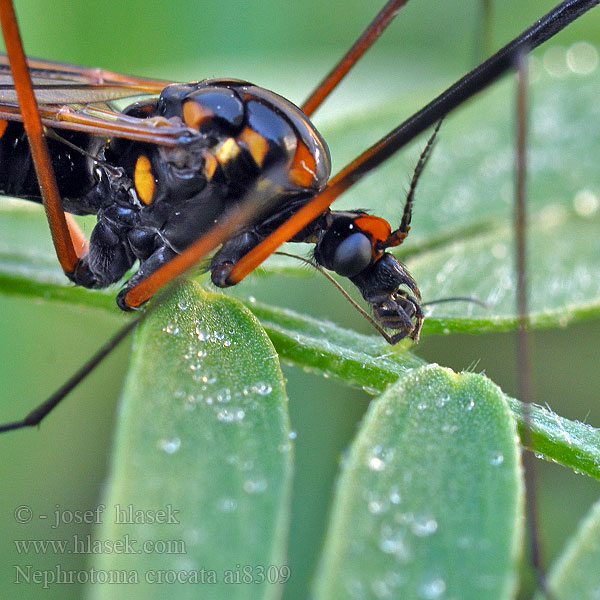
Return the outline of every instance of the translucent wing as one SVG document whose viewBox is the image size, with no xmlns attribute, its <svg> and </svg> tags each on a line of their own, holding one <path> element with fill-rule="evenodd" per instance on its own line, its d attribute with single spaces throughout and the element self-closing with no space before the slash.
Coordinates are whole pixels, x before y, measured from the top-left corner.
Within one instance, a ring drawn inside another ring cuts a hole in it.
<svg viewBox="0 0 600 600">
<path fill-rule="evenodd" d="M 94 135 L 118 137 L 164 145 L 174 145 L 189 133 L 186 127 L 177 125 L 158 119 L 142 119 L 123 115 L 116 105 L 123 107 L 135 101 L 156 97 L 169 82 L 158 80 L 134 77 L 103 70 L 38 59 L 27 59 L 43 124 L 47 127 L 81 131 Z M 22 121 L 7 56 L 0 53 L 0 119 Z"/>
</svg>

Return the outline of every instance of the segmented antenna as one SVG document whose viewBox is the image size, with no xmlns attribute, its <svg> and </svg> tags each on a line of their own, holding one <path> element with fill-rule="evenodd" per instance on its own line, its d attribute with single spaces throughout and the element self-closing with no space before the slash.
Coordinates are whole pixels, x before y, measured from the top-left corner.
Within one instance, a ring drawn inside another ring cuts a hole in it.
<svg viewBox="0 0 600 600">
<path fill-rule="evenodd" d="M 412 209 L 416 187 L 420 177 L 431 155 L 436 137 L 444 118 L 443 116 L 438 122 L 434 130 L 421 154 L 414 170 L 405 204 L 404 210 L 400 226 L 397 232 L 407 234 L 410 228 L 410 224 L 412 216 Z"/>
</svg>

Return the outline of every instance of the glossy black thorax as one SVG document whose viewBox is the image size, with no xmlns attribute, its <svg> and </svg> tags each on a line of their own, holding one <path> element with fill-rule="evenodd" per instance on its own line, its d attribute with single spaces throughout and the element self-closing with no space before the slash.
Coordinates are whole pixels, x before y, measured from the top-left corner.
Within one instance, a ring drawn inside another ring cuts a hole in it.
<svg viewBox="0 0 600 600">
<path fill-rule="evenodd" d="M 211 228 L 233 205 L 247 200 L 256 205 L 254 220 L 248 227 L 257 223 L 272 229 L 324 186 L 330 173 L 329 151 L 324 141 L 304 114 L 293 104 L 272 92 L 239 80 L 220 79 L 166 86 L 158 97 L 150 97 L 131 105 L 122 112 L 128 116 L 147 120 L 152 127 L 176 124 L 185 132 L 173 147 L 115 138 L 109 140 L 74 132 L 57 133 L 82 151 L 54 139 L 49 139 L 49 147 L 65 210 L 77 214 L 97 214 L 98 223 L 91 236 L 88 263 L 90 273 L 79 283 L 93 287 L 102 287 L 119 280 L 138 258 L 141 274 L 148 273 L 173 254 L 179 253 Z M 0 191 L 40 201 L 39 193 L 26 138 L 20 123 L 12 123 L 0 142 L 0 163 L 4 165 L 0 179 Z"/>
<path fill-rule="evenodd" d="M 165 88 L 157 100 L 131 105 L 125 112 L 133 116 L 172 122 L 184 122 L 190 134 L 175 147 L 142 144 L 124 140 L 112 141 L 105 154 L 112 164 L 120 165 L 131 182 L 133 200 L 139 209 L 139 228 L 154 229 L 174 251 L 179 252 L 213 226 L 232 205 L 247 199 L 259 204 L 256 220 L 262 220 L 281 211 L 282 205 L 312 195 L 325 185 L 330 171 L 329 155 L 325 143 L 303 114 L 291 103 L 273 93 L 244 82 L 229 80 L 206 80 L 199 83 L 171 85 Z"/>
</svg>

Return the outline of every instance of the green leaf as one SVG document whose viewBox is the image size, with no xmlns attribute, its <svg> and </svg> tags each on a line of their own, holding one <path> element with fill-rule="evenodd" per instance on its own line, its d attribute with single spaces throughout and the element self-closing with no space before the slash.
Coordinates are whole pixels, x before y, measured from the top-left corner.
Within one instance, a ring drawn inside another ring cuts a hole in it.
<svg viewBox="0 0 600 600">
<path fill-rule="evenodd" d="M 347 384 L 363 388 L 371 393 L 379 393 L 390 383 L 409 370 L 423 365 L 424 361 L 408 351 L 410 345 L 407 341 L 399 344 L 390 352 L 390 347 L 380 336 L 365 336 L 352 331 L 343 329 L 330 322 L 319 320 L 288 310 L 253 302 L 249 306 L 265 328 L 281 357 L 316 373 L 337 378 Z"/>
<path fill-rule="evenodd" d="M 550 590 L 555 598 L 576 598 L 580 600 L 594 600 L 599 597 L 600 585 L 600 571 L 597 567 L 600 563 L 600 503 L 596 503 L 592 508 L 587 516 L 581 523 L 578 530 L 566 547 L 548 574 L 548 585 Z M 548 597 L 539 592 L 535 597 L 536 600 L 541 600 Z"/>
<path fill-rule="evenodd" d="M 132 363 L 124 391 L 108 489 L 103 501 L 107 512 L 96 538 L 104 540 L 135 540 L 135 554 L 102 553 L 96 566 L 104 571 L 124 570 L 137 576 L 141 584 L 125 586 L 128 598 L 165 598 L 165 588 L 173 598 L 197 598 L 200 592 L 214 598 L 278 598 L 282 586 L 263 583 L 267 576 L 286 578 L 286 543 L 291 488 L 292 458 L 286 397 L 276 353 L 254 317 L 234 300 L 203 292 L 197 284 L 187 284 L 145 320 L 136 337 Z M 117 506 L 129 519 L 132 511 L 173 511 L 175 524 L 156 523 L 120 524 L 115 521 Z M 226 585 L 227 570 L 232 572 L 231 577 L 241 576 L 240 566 L 251 565 L 255 585 Z M 98 585 L 95 598 L 122 598 L 124 590 L 118 585 Z M 189 579 L 180 585 L 155 585 L 162 572 L 169 576 Z M 172 543 L 171 550 L 143 551 L 143 544 Z"/>
<path fill-rule="evenodd" d="M 511 598 L 516 586 L 516 567 L 522 535 L 522 491 L 516 429 L 500 389 L 481 376 L 470 374 L 458 376 L 437 366 L 429 366 L 411 372 L 400 379 L 372 404 L 344 463 L 337 489 L 314 596 L 319 600 L 364 597 L 431 598 Z"/>
<path fill-rule="evenodd" d="M 425 361 L 415 356 L 401 345 L 391 349 L 379 336 L 368 336 L 348 332 L 328 322 L 318 321 L 291 311 L 252 303 L 252 309 L 259 318 L 272 340 L 282 360 L 291 362 L 313 372 L 337 379 L 346 384 L 362 388 L 371 393 L 381 392 L 409 370 L 424 365 Z M 532 450 L 544 457 L 600 480 L 600 431 L 588 424 L 563 418 L 548 408 L 532 404 L 529 417 Z M 527 422 L 521 401 L 506 396 L 507 403 L 522 432 Z"/>
</svg>

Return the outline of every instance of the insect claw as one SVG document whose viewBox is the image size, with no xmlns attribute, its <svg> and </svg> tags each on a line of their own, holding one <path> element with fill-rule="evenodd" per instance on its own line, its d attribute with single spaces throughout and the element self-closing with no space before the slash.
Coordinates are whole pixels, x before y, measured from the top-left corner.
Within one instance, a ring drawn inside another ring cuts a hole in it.
<svg viewBox="0 0 600 600">
<path fill-rule="evenodd" d="M 221 288 L 225 288 L 234 285 L 229 279 L 229 275 L 233 267 L 233 262 L 226 262 L 228 263 L 223 263 L 211 269 L 211 279 L 214 285 Z"/>
<path fill-rule="evenodd" d="M 89 289 L 93 289 L 99 287 L 99 283 L 97 278 L 90 269 L 87 260 L 79 259 L 75 266 L 74 270 L 70 273 L 66 273 L 67 276 L 71 281 L 77 285 L 83 286 Z"/>
</svg>

